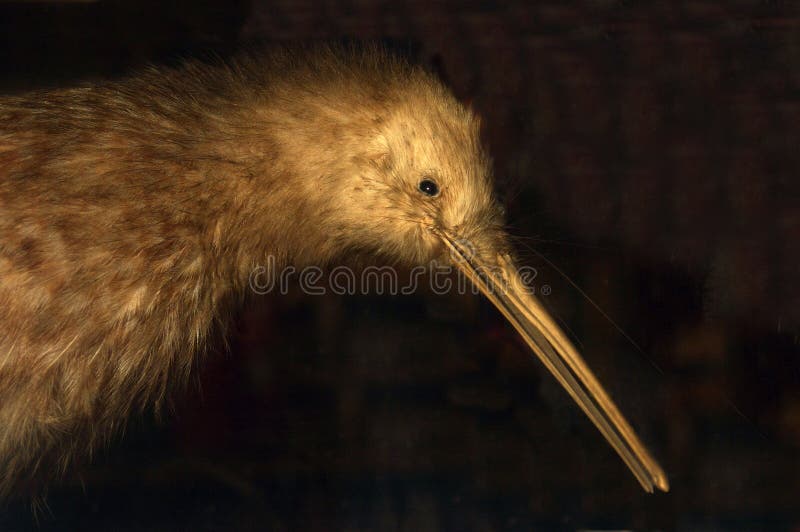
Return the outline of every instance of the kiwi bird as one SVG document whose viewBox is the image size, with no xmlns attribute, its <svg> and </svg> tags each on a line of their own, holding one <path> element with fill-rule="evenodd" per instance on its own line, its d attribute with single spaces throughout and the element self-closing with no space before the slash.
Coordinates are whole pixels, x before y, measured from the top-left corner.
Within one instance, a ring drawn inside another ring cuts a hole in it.
<svg viewBox="0 0 800 532">
<path fill-rule="evenodd" d="M 566 337 L 520 281 L 503 227 L 501 209 L 494 198 L 490 160 L 479 140 L 479 120 L 431 74 L 375 47 L 358 50 L 323 46 L 246 55 L 212 64 L 190 61 L 179 67 L 147 69 L 125 78 L 0 97 L 0 495 L 7 496 L 45 475 L 61 471 L 118 432 L 131 413 L 162 407 L 172 389 L 187 381 L 212 336 L 224 333 L 233 306 L 247 293 L 249 273 L 269 255 L 278 259 L 275 267 L 329 264 L 353 254 L 366 254 L 413 266 L 437 259 L 455 264 L 493 302 L 619 454 L 646 491 L 668 490 L 668 480 Z"/>
</svg>

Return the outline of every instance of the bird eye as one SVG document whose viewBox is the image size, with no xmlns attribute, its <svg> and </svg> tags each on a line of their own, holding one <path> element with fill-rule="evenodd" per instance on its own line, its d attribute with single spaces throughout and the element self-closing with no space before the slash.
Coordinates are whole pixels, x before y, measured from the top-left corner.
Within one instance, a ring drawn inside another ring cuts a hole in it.
<svg viewBox="0 0 800 532">
<path fill-rule="evenodd" d="M 423 179 L 419 184 L 419 190 L 425 194 L 432 197 L 437 195 L 439 191 L 438 185 L 434 181 L 427 179 Z"/>
</svg>

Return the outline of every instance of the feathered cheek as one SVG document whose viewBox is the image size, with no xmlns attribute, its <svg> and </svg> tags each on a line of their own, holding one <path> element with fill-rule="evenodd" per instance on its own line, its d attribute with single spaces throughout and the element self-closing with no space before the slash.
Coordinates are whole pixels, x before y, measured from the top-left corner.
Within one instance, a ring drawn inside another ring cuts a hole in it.
<svg viewBox="0 0 800 532">
<path fill-rule="evenodd" d="M 409 245 L 418 249 L 420 255 L 416 260 L 421 263 L 429 262 L 435 259 L 444 253 L 445 249 L 440 239 L 432 231 L 425 227 L 418 225 L 406 234 L 406 238 Z"/>
</svg>

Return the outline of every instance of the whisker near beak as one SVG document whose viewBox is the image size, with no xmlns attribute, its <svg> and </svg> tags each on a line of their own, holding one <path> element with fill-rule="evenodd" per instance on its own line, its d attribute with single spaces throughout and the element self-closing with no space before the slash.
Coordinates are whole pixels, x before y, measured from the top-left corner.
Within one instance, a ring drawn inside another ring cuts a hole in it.
<svg viewBox="0 0 800 532">
<path fill-rule="evenodd" d="M 437 232 L 450 251 L 457 267 L 467 276 L 510 322 L 545 366 L 578 404 L 620 456 L 646 491 L 652 493 L 655 487 L 665 492 L 669 490 L 668 480 L 658 463 L 654 460 L 598 381 L 578 352 L 543 307 L 525 286 L 509 257 L 501 255 L 487 259 L 496 261 L 493 265 L 468 248 L 462 241 L 442 232 Z"/>
</svg>

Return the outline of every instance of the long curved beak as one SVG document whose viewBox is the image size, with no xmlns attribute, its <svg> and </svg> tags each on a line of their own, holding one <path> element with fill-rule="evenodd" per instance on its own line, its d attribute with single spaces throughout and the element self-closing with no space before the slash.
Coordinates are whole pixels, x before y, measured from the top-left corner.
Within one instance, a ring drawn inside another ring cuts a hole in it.
<svg viewBox="0 0 800 532">
<path fill-rule="evenodd" d="M 440 231 L 439 235 L 449 249 L 456 265 L 506 317 L 545 366 L 578 404 L 620 456 L 646 491 L 652 493 L 655 487 L 665 492 L 670 489 L 666 475 L 644 446 L 572 344 L 538 301 L 525 286 L 511 260 L 507 255 L 496 255 L 496 264 L 488 264 L 460 240 Z"/>
</svg>

